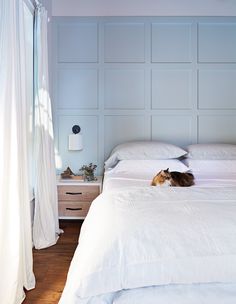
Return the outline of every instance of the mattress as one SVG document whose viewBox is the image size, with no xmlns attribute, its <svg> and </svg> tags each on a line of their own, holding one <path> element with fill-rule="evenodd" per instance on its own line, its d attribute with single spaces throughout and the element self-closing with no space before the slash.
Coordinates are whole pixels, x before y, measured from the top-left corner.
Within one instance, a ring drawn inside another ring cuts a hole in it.
<svg viewBox="0 0 236 304">
<path fill-rule="evenodd" d="M 119 170 L 115 169 L 105 171 L 103 193 L 93 202 L 88 215 L 82 227 L 79 243 L 72 261 L 66 285 L 59 303 L 64 304 L 170 304 L 231 304 L 236 303 L 236 249 L 234 245 L 236 237 L 236 177 L 235 173 L 219 174 L 208 172 L 195 174 L 195 186 L 188 188 L 172 188 L 151 187 L 150 183 L 154 173 L 153 168 L 146 170 Z M 152 260 L 151 264 L 144 263 L 140 264 L 140 260 Z M 157 268 L 158 272 L 152 270 Z"/>
</svg>

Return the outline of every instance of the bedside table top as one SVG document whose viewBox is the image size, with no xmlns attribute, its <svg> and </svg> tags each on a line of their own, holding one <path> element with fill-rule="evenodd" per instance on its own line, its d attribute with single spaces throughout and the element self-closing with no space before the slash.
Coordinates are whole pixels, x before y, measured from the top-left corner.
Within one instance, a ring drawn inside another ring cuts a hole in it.
<svg viewBox="0 0 236 304">
<path fill-rule="evenodd" d="M 88 181 L 68 179 L 62 179 L 60 175 L 58 175 L 57 178 L 57 185 L 77 185 L 86 186 L 93 185 L 100 186 L 101 188 L 102 182 L 103 177 L 101 176 L 96 176 L 97 180 L 93 181 Z"/>
</svg>

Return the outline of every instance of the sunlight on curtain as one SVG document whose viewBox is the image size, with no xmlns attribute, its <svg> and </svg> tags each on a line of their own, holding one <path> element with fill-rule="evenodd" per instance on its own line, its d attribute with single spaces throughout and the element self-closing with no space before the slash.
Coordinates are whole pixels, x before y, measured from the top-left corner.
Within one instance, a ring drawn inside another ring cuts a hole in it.
<svg viewBox="0 0 236 304">
<path fill-rule="evenodd" d="M 35 280 L 32 269 L 32 242 L 31 231 L 30 210 L 27 145 L 28 131 L 28 116 L 26 92 L 26 58 L 25 41 L 23 25 L 23 0 L 1 0 L 0 3 L 0 111 L 0 249 L 0 270 L 1 274 L 0 293 L 0 302 L 6 304 L 17 304 L 22 302 L 25 296 L 22 288 L 31 289 L 35 287 Z"/>
<path fill-rule="evenodd" d="M 58 208 L 57 195 L 56 174 L 54 148 L 53 129 L 51 107 L 51 102 L 49 94 L 48 63 L 47 36 L 47 12 L 41 5 L 36 9 L 34 32 L 35 36 L 34 45 L 35 49 L 34 56 L 34 78 L 35 100 L 35 134 L 34 138 L 35 146 L 35 204 L 35 209 L 33 229 L 33 239 L 35 248 L 39 249 L 48 247 L 56 243 L 60 232 L 58 221 Z"/>
</svg>

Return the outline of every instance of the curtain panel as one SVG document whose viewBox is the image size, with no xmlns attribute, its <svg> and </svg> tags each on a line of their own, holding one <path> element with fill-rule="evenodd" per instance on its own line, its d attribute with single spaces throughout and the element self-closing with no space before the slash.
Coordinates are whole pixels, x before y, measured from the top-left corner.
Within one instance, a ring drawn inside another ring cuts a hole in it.
<svg viewBox="0 0 236 304">
<path fill-rule="evenodd" d="M 51 103 L 49 92 L 48 61 L 47 32 L 47 11 L 39 4 L 35 13 L 34 36 L 34 88 L 35 102 L 34 107 L 35 125 L 34 140 L 35 146 L 34 150 L 35 174 L 34 190 L 35 196 L 35 208 L 33 230 L 33 241 L 36 249 L 40 249 L 48 247 L 56 243 L 60 232 L 58 221 L 58 208 L 57 193 L 54 142 Z"/>
<path fill-rule="evenodd" d="M 23 0 L 1 0 L 0 3 L 0 267 L 1 273 L 0 296 L 0 302 L 6 304 L 17 304 L 22 302 L 25 296 L 23 288 L 30 289 L 34 288 L 35 284 L 35 280 L 32 268 L 32 243 L 31 228 L 30 207 L 28 165 L 28 149 L 27 145 L 28 135 L 28 114 L 26 92 L 26 56 L 23 15 Z"/>
</svg>

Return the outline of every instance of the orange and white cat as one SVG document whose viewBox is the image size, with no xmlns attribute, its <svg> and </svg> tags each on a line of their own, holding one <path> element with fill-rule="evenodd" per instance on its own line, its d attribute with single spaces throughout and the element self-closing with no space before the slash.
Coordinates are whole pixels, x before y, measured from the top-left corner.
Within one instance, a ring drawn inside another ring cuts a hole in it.
<svg viewBox="0 0 236 304">
<path fill-rule="evenodd" d="M 175 171 L 170 172 L 168 167 L 166 170 L 161 170 L 153 179 L 151 185 L 154 186 L 169 186 L 188 187 L 194 185 L 194 177 L 192 173 L 187 172 L 183 173 Z"/>
</svg>

